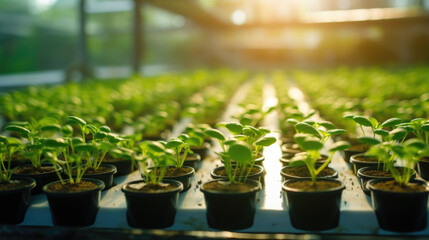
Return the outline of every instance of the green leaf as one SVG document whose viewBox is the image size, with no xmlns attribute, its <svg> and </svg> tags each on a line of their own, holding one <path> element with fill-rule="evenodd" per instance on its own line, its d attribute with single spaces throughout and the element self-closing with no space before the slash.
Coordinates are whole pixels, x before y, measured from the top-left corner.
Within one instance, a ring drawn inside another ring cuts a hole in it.
<svg viewBox="0 0 429 240">
<path fill-rule="evenodd" d="M 205 134 L 210 137 L 215 138 L 221 141 L 225 141 L 225 137 L 219 130 L 215 129 L 207 129 L 206 131 L 205 129 Z"/>
<path fill-rule="evenodd" d="M 345 141 L 339 141 L 332 145 L 332 146 L 329 151 L 329 152 L 344 151 L 344 150 L 349 148 L 351 146 L 349 142 Z"/>
<path fill-rule="evenodd" d="M 107 133 L 110 133 L 111 131 L 110 127 L 106 126 L 101 126 L 99 129 L 99 131 Z"/>
<path fill-rule="evenodd" d="M 371 137 L 365 136 L 357 138 L 358 141 L 365 144 L 372 145 L 376 145 L 381 143 L 381 141 L 377 139 Z"/>
<path fill-rule="evenodd" d="M 9 146 L 16 147 L 21 146 L 23 145 L 21 141 L 19 139 L 12 137 L 8 137 L 7 140 Z"/>
<path fill-rule="evenodd" d="M 289 165 L 289 166 L 293 167 L 297 167 L 305 165 L 305 162 L 302 157 L 293 157 L 290 162 Z"/>
<path fill-rule="evenodd" d="M 78 124 L 82 127 L 86 125 L 86 121 L 85 121 L 82 119 L 78 117 L 74 116 L 68 116 L 66 119 L 66 124 Z"/>
<path fill-rule="evenodd" d="M 429 125 L 427 122 L 426 124 L 424 124 L 421 126 L 421 130 L 425 132 L 429 132 Z"/>
<path fill-rule="evenodd" d="M 372 124 L 370 120 L 362 116 L 355 116 L 354 115 L 353 120 L 360 125 L 370 127 L 372 127 Z"/>
<path fill-rule="evenodd" d="M 424 123 L 426 120 L 422 118 L 416 118 L 412 120 L 411 119 L 410 123 L 414 124 L 418 123 L 416 124 L 424 124 Z"/>
<path fill-rule="evenodd" d="M 100 149 L 104 151 L 108 151 L 116 147 L 115 146 L 115 145 L 109 142 L 101 142 L 100 145 Z"/>
<path fill-rule="evenodd" d="M 166 147 L 167 148 L 171 149 L 179 146 L 183 144 L 183 141 L 178 138 L 172 138 L 167 142 Z"/>
<path fill-rule="evenodd" d="M 244 126 L 239 123 L 227 123 L 225 127 L 231 132 L 234 134 L 240 134 L 242 131 L 243 127 Z"/>
<path fill-rule="evenodd" d="M 422 140 L 415 138 L 411 138 L 413 139 L 410 139 L 404 142 L 404 146 L 405 145 L 408 147 L 414 147 L 418 149 L 424 149 L 426 147 L 425 142 L 422 141 Z"/>
<path fill-rule="evenodd" d="M 72 138 L 72 142 L 73 146 L 77 144 L 84 143 L 84 141 L 80 138 Z"/>
<path fill-rule="evenodd" d="M 376 134 L 380 136 L 388 136 L 389 134 L 389 132 L 383 129 L 377 129 L 373 132 Z"/>
<path fill-rule="evenodd" d="M 328 130 L 331 130 L 336 128 L 334 124 L 332 122 L 326 121 L 321 121 L 323 122 L 318 122 L 319 125 L 324 127 Z"/>
<path fill-rule="evenodd" d="M 52 124 L 48 125 L 41 127 L 41 131 L 61 131 L 62 129 L 60 125 L 56 124 Z"/>
<path fill-rule="evenodd" d="M 346 114 L 348 115 L 344 115 L 343 118 L 345 119 L 349 119 L 353 120 L 353 119 L 355 115 L 353 114 Z"/>
<path fill-rule="evenodd" d="M 314 138 L 307 138 L 300 144 L 299 144 L 302 149 L 306 151 L 318 150 L 322 149 L 324 145 L 318 139 Z"/>
<path fill-rule="evenodd" d="M 94 145 L 87 143 L 79 143 L 75 145 L 74 146 L 74 150 L 80 152 L 90 152 L 94 150 Z"/>
<path fill-rule="evenodd" d="M 287 118 L 287 122 L 291 124 L 295 125 L 299 123 L 299 121 L 293 118 L 289 118 L 288 120 Z"/>
<path fill-rule="evenodd" d="M 102 131 L 94 133 L 94 139 L 103 139 L 107 137 L 107 133 L 105 132 L 100 132 Z"/>
<path fill-rule="evenodd" d="M 9 125 L 4 128 L 5 130 L 21 134 L 21 136 L 25 137 L 29 137 L 27 136 L 32 132 L 26 128 L 21 126 L 15 125 Z"/>
<path fill-rule="evenodd" d="M 237 142 L 237 140 L 233 139 L 228 140 L 224 141 L 224 144 L 227 145 L 231 145 Z"/>
<path fill-rule="evenodd" d="M 68 143 L 63 140 L 65 139 L 59 138 L 46 138 L 43 143 L 45 147 L 58 148 L 65 148 L 69 146 L 69 144 Z"/>
<path fill-rule="evenodd" d="M 303 143 L 305 140 L 305 139 L 309 137 L 309 135 L 301 133 L 298 133 L 294 135 L 294 137 L 295 141 L 299 144 Z"/>
<path fill-rule="evenodd" d="M 301 122 L 295 125 L 295 129 L 300 133 L 306 133 L 315 136 L 319 138 L 321 138 L 320 133 L 312 126 L 310 124 Z"/>
<path fill-rule="evenodd" d="M 267 147 L 275 143 L 276 142 L 276 138 L 274 137 L 265 137 L 261 139 L 260 139 L 254 143 L 256 144 L 254 145 Z"/>
<path fill-rule="evenodd" d="M 0 143 L 4 143 L 2 144 L 7 145 L 8 143 L 8 141 L 6 137 L 4 136 L 0 136 Z"/>
<path fill-rule="evenodd" d="M 302 122 L 302 123 L 306 123 L 310 125 L 314 125 L 316 122 L 316 121 L 311 119 L 307 119 L 303 121 Z"/>
<path fill-rule="evenodd" d="M 342 129 L 334 129 L 326 131 L 331 135 L 338 135 L 346 133 L 346 130 Z"/>
<path fill-rule="evenodd" d="M 73 134 L 73 130 L 72 126 L 68 125 L 64 125 L 61 130 L 63 134 L 63 135 L 67 136 L 71 136 Z"/>
<path fill-rule="evenodd" d="M 92 133 L 93 134 L 97 132 L 98 132 L 98 128 L 91 124 L 88 124 L 84 126 L 85 130 L 89 130 L 88 134 L 89 133 Z"/>
<path fill-rule="evenodd" d="M 399 128 L 392 130 L 389 134 L 390 138 L 393 140 L 402 140 L 407 135 L 407 131 L 406 130 L 401 128 Z"/>
<path fill-rule="evenodd" d="M 252 118 L 244 116 L 242 116 L 239 120 L 240 124 L 245 125 L 250 125 L 252 122 Z"/>
<path fill-rule="evenodd" d="M 247 144 L 243 142 L 236 142 L 236 143 L 231 145 L 228 150 L 228 154 L 231 158 L 235 160 L 239 163 L 244 163 L 252 160 L 252 151 L 248 145 L 249 144 Z"/>
<path fill-rule="evenodd" d="M 383 127 L 393 127 L 403 122 L 402 121 L 400 118 L 391 118 L 387 120 L 382 123 L 381 126 L 381 127 L 385 128 Z"/>
<path fill-rule="evenodd" d="M 192 146 L 200 146 L 202 142 L 199 138 L 193 137 L 191 137 L 187 139 L 186 142 L 187 143 Z"/>
<path fill-rule="evenodd" d="M 182 134 L 177 137 L 177 138 L 184 142 L 189 138 L 189 135 L 185 134 Z"/>
<path fill-rule="evenodd" d="M 155 152 L 160 153 L 165 152 L 165 150 L 166 150 L 164 145 L 160 142 L 154 141 L 150 141 L 152 142 L 149 142 L 147 146 L 148 146 L 149 149 Z"/>
<path fill-rule="evenodd" d="M 377 121 L 374 117 L 370 117 L 369 120 L 371 123 L 373 129 L 374 127 L 374 129 L 378 127 L 379 123 L 378 120 Z"/>
<path fill-rule="evenodd" d="M 413 132 L 414 130 L 414 128 L 408 125 L 405 125 L 398 127 L 405 130 L 408 132 Z"/>
</svg>

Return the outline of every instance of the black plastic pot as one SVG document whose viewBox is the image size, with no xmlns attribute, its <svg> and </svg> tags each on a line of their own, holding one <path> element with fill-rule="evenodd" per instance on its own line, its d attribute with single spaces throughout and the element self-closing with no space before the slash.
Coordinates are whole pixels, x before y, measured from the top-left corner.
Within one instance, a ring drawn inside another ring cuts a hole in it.
<svg viewBox="0 0 429 240">
<path fill-rule="evenodd" d="M 262 166 L 254 164 L 253 168 L 258 168 L 258 172 L 255 174 L 248 175 L 247 179 L 256 181 L 261 182 L 264 171 L 264 169 Z M 228 177 L 226 176 L 217 174 L 216 172 L 220 170 L 224 169 L 224 166 L 221 166 L 214 169 L 210 172 L 210 176 L 214 179 L 227 179 Z M 237 179 L 239 179 L 238 176 Z"/>
<path fill-rule="evenodd" d="M 427 225 L 427 213 L 428 195 L 429 191 L 427 183 L 425 181 L 416 179 L 409 182 L 424 185 L 427 191 L 414 193 L 402 193 L 392 192 L 376 189 L 374 186 L 375 183 L 388 180 L 373 179 L 368 182 L 368 188 L 370 189 L 372 198 L 372 205 L 376 214 L 379 225 L 383 229 L 396 232 L 411 232 L 425 229 Z"/>
<path fill-rule="evenodd" d="M 355 154 L 350 157 L 350 163 L 353 164 L 353 170 L 356 175 L 359 169 L 365 167 L 375 167 L 380 166 L 381 168 L 383 167 L 383 163 L 379 163 L 378 160 L 376 161 L 370 161 L 365 159 L 376 159 L 378 158 L 374 156 L 366 156 L 365 153 L 357 153 L 359 154 Z"/>
<path fill-rule="evenodd" d="M 183 164 L 183 166 L 188 166 L 194 168 L 196 170 L 200 168 L 201 163 L 201 159 L 202 159 L 199 154 L 195 153 L 191 154 L 188 154 Z"/>
<path fill-rule="evenodd" d="M 304 180 L 306 179 L 291 179 L 293 180 L 288 180 L 283 183 L 282 187 L 286 194 L 289 211 L 289 216 L 293 227 L 298 229 L 315 231 L 331 229 L 337 227 L 339 223 L 341 200 L 342 191 L 345 189 L 345 185 L 341 181 L 333 179 L 323 179 L 325 181 L 339 182 L 342 185 L 331 189 L 316 191 L 307 191 L 300 189 L 294 188 L 287 186 L 291 183 Z M 311 181 L 311 179 L 307 179 L 305 180 Z M 318 179 L 317 181 L 321 181 L 322 179 Z"/>
<path fill-rule="evenodd" d="M 289 168 L 294 168 L 294 166 L 286 166 L 282 168 L 280 172 L 283 181 L 294 179 L 308 179 L 309 177 L 300 176 L 296 176 L 285 173 L 285 170 Z M 316 178 L 330 178 L 335 179 L 333 178 L 338 178 L 338 172 L 336 169 L 329 167 L 325 167 L 325 169 L 329 169 L 333 171 L 333 174 L 328 176 L 318 177 Z"/>
<path fill-rule="evenodd" d="M 294 154 L 299 153 L 304 151 L 300 149 L 298 144 L 294 143 L 285 143 L 281 145 L 281 151 L 284 153 L 288 152 L 291 153 L 296 153 Z"/>
<path fill-rule="evenodd" d="M 112 165 L 116 167 L 117 171 L 114 176 L 114 177 L 123 176 L 131 173 L 137 170 L 137 164 L 130 158 L 119 158 L 117 159 L 105 159 L 103 160 L 103 164 L 108 164 Z"/>
<path fill-rule="evenodd" d="M 102 164 L 99 166 L 103 166 L 109 168 L 110 170 L 106 172 L 95 174 L 89 174 L 85 173 L 83 176 L 85 178 L 96 179 L 100 180 L 104 182 L 105 186 L 103 190 L 106 190 L 112 187 L 113 185 L 113 177 L 117 171 L 116 167 L 114 165 L 108 164 Z"/>
<path fill-rule="evenodd" d="M 192 146 L 191 149 L 193 152 L 201 156 L 201 160 L 204 160 L 207 156 L 211 147 L 211 144 L 207 142 L 204 142 L 202 146 Z"/>
<path fill-rule="evenodd" d="M 27 210 L 30 205 L 31 201 L 31 190 L 36 186 L 36 182 L 34 179 L 25 177 L 13 177 L 12 180 L 21 181 L 27 183 L 23 186 L 12 190 L 6 190 L 0 191 L 0 206 L 2 206 L 2 212 L 0 215 L 0 224 L 17 224 L 21 223 L 24 219 Z"/>
<path fill-rule="evenodd" d="M 181 182 L 173 180 L 164 180 L 163 183 L 169 183 L 176 187 L 172 190 L 155 192 L 146 192 L 133 189 L 128 187 L 133 184 L 137 184 L 144 183 L 144 180 L 138 180 L 126 184 L 121 188 L 125 195 L 127 206 L 127 212 L 126 212 L 128 224 L 132 227 L 139 228 L 165 228 L 174 224 L 179 194 L 183 189 L 183 185 Z"/>
<path fill-rule="evenodd" d="M 31 193 L 34 195 L 35 194 L 39 194 L 43 192 L 42 187 L 43 189 L 43 186 L 49 183 L 59 180 L 58 175 L 54 169 L 52 170 L 54 171 L 45 173 L 37 174 L 23 174 L 13 173 L 14 178 L 15 177 L 26 177 L 34 179 L 36 182 L 36 186 L 32 189 Z M 25 165 L 19 166 L 13 169 L 12 171 L 16 171 L 18 169 L 23 167 L 32 166 L 31 164 L 29 165 Z M 53 167 L 53 165 L 51 164 L 42 164 L 42 166 L 48 166 Z M 62 172 L 62 168 L 58 165 L 60 175 Z"/>
<path fill-rule="evenodd" d="M 376 176 L 365 174 L 365 171 L 372 170 L 383 169 L 381 168 L 377 168 L 376 166 L 373 166 L 369 167 L 364 167 L 359 169 L 358 172 L 358 177 L 360 181 L 361 187 L 365 194 L 370 195 L 370 191 L 368 188 L 367 183 L 368 181 L 373 179 L 388 180 L 393 180 L 393 177 L 380 176 Z M 411 179 L 415 179 L 416 175 L 416 171 L 412 169 L 411 170 L 412 172 L 410 180 Z M 399 168 L 404 168 L 402 167 L 396 167 Z"/>
<path fill-rule="evenodd" d="M 94 223 L 99 207 L 101 192 L 105 185 L 102 180 L 82 178 L 81 180 L 93 182 L 97 184 L 97 188 L 80 192 L 56 192 L 49 190 L 49 185 L 59 182 L 58 181 L 48 184 L 43 187 L 43 190 L 47 197 L 51 214 L 53 224 L 57 226 L 65 226 L 80 227 L 89 226 Z"/>
<path fill-rule="evenodd" d="M 206 189 L 204 184 L 202 185 L 201 190 L 203 192 L 206 205 L 206 214 L 208 225 L 212 228 L 223 230 L 236 230 L 248 228 L 253 225 L 254 217 L 256 210 L 256 198 L 258 192 L 262 187 L 260 182 L 253 180 L 247 180 L 246 183 L 252 185 L 251 191 L 243 192 L 226 192 Z M 208 181 L 213 182 L 215 181 L 227 183 L 227 181 L 220 179 Z"/>
<path fill-rule="evenodd" d="M 351 156 L 358 154 L 362 154 L 366 152 L 369 148 L 369 146 L 361 143 L 354 138 L 348 139 L 343 139 L 348 141 L 352 144 L 350 148 L 345 150 L 344 151 L 344 160 L 348 163 L 350 162 L 351 158 Z"/>
<path fill-rule="evenodd" d="M 417 165 L 417 170 L 419 174 L 420 177 L 426 180 L 429 180 L 429 158 L 424 158 L 425 160 L 420 159 Z"/>
</svg>

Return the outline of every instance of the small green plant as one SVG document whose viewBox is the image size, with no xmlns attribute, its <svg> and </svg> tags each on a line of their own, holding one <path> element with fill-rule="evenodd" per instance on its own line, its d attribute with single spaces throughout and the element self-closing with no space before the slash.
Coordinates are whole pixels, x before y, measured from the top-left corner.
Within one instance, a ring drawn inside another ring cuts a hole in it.
<svg viewBox="0 0 429 240">
<path fill-rule="evenodd" d="M 265 128 L 258 128 L 246 125 L 244 126 L 239 123 L 223 123 L 217 125 L 221 126 L 225 126 L 232 134 L 236 134 L 231 139 L 227 140 L 223 133 L 216 129 L 206 129 L 205 134 L 213 138 L 218 140 L 223 151 L 217 154 L 220 156 L 228 176 L 229 181 L 233 183 L 239 183 L 247 180 L 248 175 L 249 175 L 257 157 L 263 148 L 271 145 L 276 142 L 276 138 L 264 136 L 271 131 Z"/>
<path fill-rule="evenodd" d="M 18 139 L 12 138 L 7 138 L 4 136 L 0 135 L 0 160 L 1 164 L 0 175 L 0 183 L 4 182 L 8 182 L 11 178 L 12 174 L 12 172 L 10 168 L 13 155 L 16 152 L 22 148 L 22 144 L 21 143 Z M 7 163 L 5 164 L 6 159 Z"/>
<path fill-rule="evenodd" d="M 143 157 L 138 159 L 141 163 L 143 173 L 144 173 L 146 183 L 153 185 L 159 185 L 162 181 L 167 170 L 169 166 L 174 165 L 176 161 L 174 154 L 172 150 L 166 148 L 161 142 L 153 141 L 145 141 L 140 144 L 139 147 Z M 153 166 L 150 170 L 149 168 L 150 162 L 152 162 Z"/>
<path fill-rule="evenodd" d="M 350 114 L 343 117 L 346 119 L 350 119 L 354 121 L 360 128 L 362 132 L 363 136 L 366 136 L 363 126 L 368 127 L 372 130 L 372 136 L 374 139 L 377 135 L 381 137 L 384 142 L 389 134 L 389 132 L 382 128 L 387 128 L 394 129 L 398 127 L 403 121 L 399 118 L 392 118 L 388 119 L 382 123 L 381 123 L 376 119 L 373 117 L 366 117 L 358 115 L 356 115 Z"/>
<path fill-rule="evenodd" d="M 68 178 L 68 182 L 72 184 L 79 184 L 83 176 L 89 165 L 85 164 L 91 159 L 91 154 L 94 150 L 93 144 L 74 141 L 74 144 L 72 139 L 56 138 L 49 138 L 44 141 L 44 149 L 46 157 L 51 161 L 56 168 L 58 177 L 62 184 L 66 183 L 63 178 L 59 171 L 58 165 L 62 165 L 61 166 L 65 174 Z M 70 144 L 74 145 L 73 146 L 73 152 L 71 152 Z M 63 156 L 63 158 L 59 160 L 58 156 Z"/>
<path fill-rule="evenodd" d="M 205 130 L 210 128 L 210 126 L 205 124 L 201 124 L 193 125 L 195 124 L 191 124 L 187 126 L 185 130 L 187 135 L 190 135 L 188 136 L 194 138 L 199 141 L 197 146 L 202 146 L 204 142 L 204 140 L 207 136 L 204 132 Z"/>
<path fill-rule="evenodd" d="M 291 166 L 299 166 L 305 164 L 307 167 L 311 176 L 312 183 L 316 185 L 316 179 L 318 174 L 330 163 L 333 156 L 337 151 L 342 151 L 350 147 L 349 143 L 345 141 L 340 141 L 335 143 L 329 150 L 329 156 L 327 160 L 323 164 L 318 167 L 316 165 L 317 160 L 320 156 L 320 152 L 324 145 L 320 140 L 320 139 L 308 134 L 301 133 L 297 133 L 294 137 L 297 143 L 307 154 L 299 154 L 292 158 Z"/>
<path fill-rule="evenodd" d="M 396 183 L 404 186 L 408 184 L 411 176 L 412 170 L 418 161 L 420 153 L 426 146 L 424 142 L 419 139 L 413 138 L 401 143 L 395 142 L 382 142 L 378 144 L 371 147 L 369 154 L 373 155 L 378 157 L 379 161 L 383 162 L 385 167 L 392 175 Z M 397 158 L 403 161 L 405 168 L 399 171 L 394 165 L 394 159 Z"/>
<path fill-rule="evenodd" d="M 175 162 L 174 166 L 177 168 L 181 168 L 188 154 L 194 152 L 190 149 L 192 145 L 193 146 L 197 146 L 200 144 L 200 140 L 198 138 L 190 137 L 186 134 L 182 134 L 176 138 L 171 138 L 165 145 L 165 147 L 174 151 L 175 155 Z"/>
<path fill-rule="evenodd" d="M 414 134 L 416 137 L 424 142 L 426 146 L 429 146 L 429 121 L 425 119 L 421 118 L 417 118 L 407 122 L 398 125 L 398 127 L 402 128 Z"/>
<path fill-rule="evenodd" d="M 24 151 L 24 155 L 29 158 L 32 164 L 32 166 L 36 167 L 40 167 L 42 164 L 41 155 L 42 157 L 43 147 L 43 143 L 44 139 L 40 137 L 39 132 L 35 131 L 31 131 L 27 128 L 17 125 L 9 125 L 5 127 L 5 130 L 18 134 L 22 137 L 26 139 L 27 139 L 27 143 L 25 144 Z"/>
</svg>

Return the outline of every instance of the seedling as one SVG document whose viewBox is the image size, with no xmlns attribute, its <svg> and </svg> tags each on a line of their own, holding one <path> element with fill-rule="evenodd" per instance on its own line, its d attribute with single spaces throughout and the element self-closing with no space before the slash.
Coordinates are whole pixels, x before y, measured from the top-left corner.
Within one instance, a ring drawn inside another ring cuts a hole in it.
<svg viewBox="0 0 429 240">
<path fill-rule="evenodd" d="M 190 137 L 186 134 L 182 134 L 176 138 L 173 138 L 168 141 L 165 145 L 166 148 L 171 149 L 174 151 L 175 155 L 175 167 L 177 168 L 181 168 L 188 154 L 194 152 L 189 148 L 192 146 L 197 146 L 200 144 L 200 140 L 198 138 Z"/>
<path fill-rule="evenodd" d="M 224 126 L 235 136 L 231 139 L 227 140 L 226 139 L 222 132 L 216 129 L 206 129 L 205 134 L 219 141 L 223 152 L 217 153 L 221 158 L 228 176 L 229 182 L 239 182 L 246 181 L 248 176 L 249 175 L 257 157 L 263 148 L 271 145 L 277 140 L 273 137 L 266 137 L 265 135 L 271 131 L 264 128 L 258 128 L 258 129 L 248 125 L 244 126 L 239 123 L 228 123 L 226 124 L 217 124 L 220 126 Z M 238 172 L 241 173 L 237 176 Z"/>
<path fill-rule="evenodd" d="M 329 150 L 329 156 L 327 160 L 323 164 L 316 168 L 316 161 L 320 156 L 320 152 L 324 145 L 320 140 L 320 139 L 308 134 L 298 133 L 294 137 L 296 141 L 300 148 L 307 152 L 304 154 L 299 154 L 292 158 L 291 166 L 299 166 L 305 164 L 309 171 L 313 185 L 315 185 L 317 176 L 326 166 L 330 163 L 333 156 L 337 151 L 342 151 L 350 147 L 349 143 L 345 141 L 340 141 L 335 143 Z"/>
<path fill-rule="evenodd" d="M 396 183 L 404 186 L 408 184 L 411 176 L 412 170 L 418 161 L 420 151 L 426 147 L 425 142 L 415 138 L 414 139 L 410 139 L 402 143 L 386 142 L 380 143 L 371 147 L 369 151 L 370 154 L 378 157 L 379 161 L 383 162 L 388 171 L 391 173 Z M 395 157 L 401 159 L 404 163 L 405 168 L 401 172 L 393 165 Z"/>
<path fill-rule="evenodd" d="M 11 178 L 12 174 L 12 172 L 10 168 L 13 154 L 22 148 L 22 144 L 18 139 L 12 138 L 7 138 L 4 136 L 0 136 L 0 160 L 1 164 L 0 175 L 0 183 L 4 182 L 8 182 Z M 5 160 L 7 160 L 7 164 L 5 166 Z"/>
<path fill-rule="evenodd" d="M 153 141 L 144 141 L 139 146 L 142 154 L 142 158 L 138 159 L 141 163 L 145 178 L 146 183 L 154 185 L 160 185 L 163 179 L 168 167 L 175 164 L 176 160 L 174 154 L 172 150 L 166 148 L 161 142 Z M 153 164 L 152 169 L 148 169 L 151 160 Z"/>
</svg>

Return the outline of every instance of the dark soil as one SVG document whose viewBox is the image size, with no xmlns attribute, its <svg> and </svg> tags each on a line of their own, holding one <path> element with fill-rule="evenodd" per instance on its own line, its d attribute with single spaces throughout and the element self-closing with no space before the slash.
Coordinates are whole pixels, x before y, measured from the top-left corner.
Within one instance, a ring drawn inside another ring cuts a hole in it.
<svg viewBox="0 0 429 240">
<path fill-rule="evenodd" d="M 149 184 L 142 182 L 141 183 L 137 183 L 128 185 L 127 184 L 126 189 L 130 190 L 134 190 L 144 192 L 152 192 L 152 193 L 168 191 L 176 189 L 177 187 L 173 185 L 165 183 L 155 184 Z"/>
<path fill-rule="evenodd" d="M 227 172 L 226 172 L 225 168 L 220 168 L 222 169 L 217 169 L 214 173 L 217 175 L 223 176 L 227 176 Z M 249 176 L 252 175 L 258 174 L 260 171 L 260 169 L 255 167 L 253 167 L 250 172 Z M 242 169 L 238 169 L 237 172 L 236 176 L 240 176 Z M 247 173 L 248 169 L 247 167 L 246 170 L 244 174 Z M 236 168 L 232 168 L 234 172 L 235 169 Z"/>
<path fill-rule="evenodd" d="M 114 162 L 127 160 L 128 159 L 120 158 L 115 158 L 112 156 L 108 154 L 106 154 L 103 160 L 103 162 Z"/>
<path fill-rule="evenodd" d="M 38 167 L 30 166 L 24 166 L 26 167 L 22 167 L 15 169 L 14 169 L 13 173 L 18 174 L 24 174 L 31 175 L 42 174 L 46 173 L 55 172 L 55 168 L 50 166 L 42 166 Z"/>
<path fill-rule="evenodd" d="M 16 189 L 21 188 L 28 184 L 28 182 L 20 180 L 11 180 L 7 182 L 0 182 L 0 191 L 3 191 Z"/>
<path fill-rule="evenodd" d="M 193 170 L 190 168 L 179 168 L 171 167 L 173 168 L 168 168 L 164 176 L 167 177 L 178 176 L 182 176 L 187 174 L 191 172 Z"/>
<path fill-rule="evenodd" d="M 392 175 L 389 171 L 377 170 L 368 170 L 361 172 L 365 175 L 373 176 L 378 177 L 392 177 Z"/>
<path fill-rule="evenodd" d="M 358 144 L 354 145 L 351 145 L 350 148 L 346 149 L 348 150 L 353 151 L 365 151 L 369 149 L 369 146 L 364 144 Z"/>
<path fill-rule="evenodd" d="M 355 159 L 362 162 L 378 162 L 378 158 L 377 157 L 365 156 L 355 156 Z"/>
<path fill-rule="evenodd" d="M 424 186 L 417 184 L 413 183 L 409 183 L 406 185 L 401 185 L 397 183 L 393 180 L 385 182 L 380 182 L 376 183 L 373 185 L 375 189 L 383 190 L 391 192 L 407 192 L 411 193 L 416 192 L 422 192 L 426 191 L 426 188 Z"/>
<path fill-rule="evenodd" d="M 337 182 L 328 181 L 320 180 L 316 181 L 316 184 L 313 184 L 311 180 L 301 180 L 303 181 L 298 181 L 287 184 L 288 187 L 299 189 L 308 190 L 323 190 L 335 188 L 341 186 L 341 184 Z"/>
<path fill-rule="evenodd" d="M 98 185 L 92 182 L 83 180 L 80 183 L 76 184 L 72 184 L 68 182 L 64 184 L 61 184 L 60 182 L 49 185 L 48 190 L 55 192 L 78 192 L 90 190 L 95 189 L 99 186 Z"/>
<path fill-rule="evenodd" d="M 429 157 L 423 157 L 419 159 L 419 161 L 428 162 L 429 162 Z"/>
<path fill-rule="evenodd" d="M 310 173 L 307 167 L 308 166 L 301 166 L 297 167 L 287 168 L 283 169 L 283 172 L 287 174 L 292 176 L 303 177 L 311 177 Z M 316 176 L 321 177 L 330 176 L 334 174 L 335 172 L 331 169 L 325 168 Z"/>
<path fill-rule="evenodd" d="M 85 175 L 91 175 L 100 174 L 108 172 L 112 171 L 111 170 L 111 168 L 103 166 L 101 166 L 97 169 L 95 169 L 91 167 L 87 168 L 87 169 L 84 174 Z M 72 174 L 77 174 L 77 170 L 76 169 L 72 169 Z"/>
<path fill-rule="evenodd" d="M 212 182 L 208 182 L 203 185 L 204 189 L 208 190 L 224 192 L 246 192 L 250 191 L 255 188 L 255 185 L 247 183 L 234 183 L 226 182 L 214 181 Z"/>
</svg>

